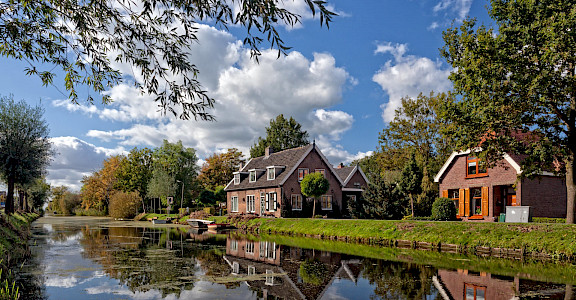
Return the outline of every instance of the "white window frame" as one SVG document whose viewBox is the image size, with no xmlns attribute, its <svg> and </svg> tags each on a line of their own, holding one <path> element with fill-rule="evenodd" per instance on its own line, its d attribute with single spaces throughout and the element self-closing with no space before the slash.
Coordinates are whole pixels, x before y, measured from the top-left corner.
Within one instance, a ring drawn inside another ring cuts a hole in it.
<svg viewBox="0 0 576 300">
<path fill-rule="evenodd" d="M 236 174 L 234 174 L 234 185 L 236 185 L 240 184 L 240 174 L 238 173 Z"/>
<path fill-rule="evenodd" d="M 273 277 L 274 272 L 271 270 L 267 269 L 266 272 L 266 277 L 265 275 L 266 280 L 265 281 L 265 285 L 272 286 L 274 285 L 274 275 Z"/>
<path fill-rule="evenodd" d="M 266 209 L 265 208 L 266 198 L 266 194 L 263 192 L 261 192 L 260 195 L 260 214 L 261 214 L 265 213 Z"/>
<path fill-rule="evenodd" d="M 321 209 L 325 211 L 326 211 L 332 210 L 332 195 L 322 195 L 321 198 Z M 325 205 L 326 203 L 326 207 Z"/>
<path fill-rule="evenodd" d="M 247 195 L 246 198 L 246 212 L 249 213 L 255 213 L 255 196 L 253 195 Z"/>
<path fill-rule="evenodd" d="M 277 202 L 277 193 L 275 192 L 271 192 L 266 194 L 266 210 L 272 212 L 277 210 L 278 203 Z"/>
<path fill-rule="evenodd" d="M 238 249 L 238 242 L 239 241 L 231 239 L 233 240 L 230 240 L 230 250 L 233 251 L 237 251 Z"/>
<path fill-rule="evenodd" d="M 256 175 L 256 171 L 254 170 L 250 170 L 249 173 L 249 182 L 251 183 L 256 182 L 257 177 Z"/>
<path fill-rule="evenodd" d="M 256 273 L 255 266 L 251 265 L 250 264 L 247 268 L 247 275 L 250 276 L 255 275 Z"/>
<path fill-rule="evenodd" d="M 253 241 L 247 241 L 246 243 L 245 252 L 248 254 L 252 254 L 253 256 L 255 249 L 255 245 Z"/>
<path fill-rule="evenodd" d="M 291 202 L 292 210 L 302 210 L 302 195 L 298 194 L 292 194 L 291 197 Z M 296 200 L 296 204 L 300 204 L 299 205 L 295 205 L 295 198 Z"/>
<path fill-rule="evenodd" d="M 239 274 L 239 263 L 235 261 L 232 264 L 232 274 L 236 275 Z"/>
<path fill-rule="evenodd" d="M 267 180 L 275 180 L 275 167 L 267 167 Z"/>
<path fill-rule="evenodd" d="M 238 212 L 238 196 L 231 196 L 231 212 Z"/>
<path fill-rule="evenodd" d="M 302 181 L 305 176 L 309 174 L 309 169 L 307 168 L 298 168 L 298 181 Z"/>
</svg>

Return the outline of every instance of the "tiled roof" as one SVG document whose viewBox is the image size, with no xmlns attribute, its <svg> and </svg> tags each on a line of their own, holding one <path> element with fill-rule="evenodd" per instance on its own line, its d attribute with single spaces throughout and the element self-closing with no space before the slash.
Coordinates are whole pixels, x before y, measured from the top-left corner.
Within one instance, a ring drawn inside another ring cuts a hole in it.
<svg viewBox="0 0 576 300">
<path fill-rule="evenodd" d="M 309 145 L 285 150 L 270 154 L 269 156 L 263 156 L 251 159 L 245 167 L 243 167 L 241 172 L 247 172 L 252 169 L 261 169 L 265 170 L 269 166 L 279 166 L 284 167 L 280 174 L 277 174 L 274 180 L 267 180 L 266 172 L 257 172 L 257 178 L 256 182 L 249 182 L 249 176 L 241 176 L 241 180 L 240 184 L 236 185 L 232 183 L 227 186 L 226 191 L 260 188 L 271 187 L 278 186 L 285 178 L 299 161 L 310 149 L 313 145 Z"/>
<path fill-rule="evenodd" d="M 343 183 L 354 169 L 354 167 L 343 167 L 341 168 L 336 168 L 334 169 L 335 173 L 342 179 Z"/>
</svg>

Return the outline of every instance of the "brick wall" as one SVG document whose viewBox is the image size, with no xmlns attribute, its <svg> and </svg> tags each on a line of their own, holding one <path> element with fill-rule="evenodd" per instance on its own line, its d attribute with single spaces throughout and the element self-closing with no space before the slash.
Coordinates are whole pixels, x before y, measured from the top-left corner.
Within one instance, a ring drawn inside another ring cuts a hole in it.
<svg viewBox="0 0 576 300">
<path fill-rule="evenodd" d="M 543 176 L 539 178 L 529 179 L 524 179 L 522 182 L 522 196 L 520 205 L 531 206 L 532 210 L 531 212 L 533 217 L 543 217 L 566 218 L 566 201 L 567 195 L 565 182 L 562 178 L 550 176 Z"/>
<path fill-rule="evenodd" d="M 364 189 L 367 185 L 367 183 L 364 179 L 364 178 L 359 171 L 356 171 L 355 173 L 349 181 L 347 185 L 345 186 L 348 188 L 356 188 L 356 186 L 354 186 L 354 183 L 360 183 L 360 187 Z"/>
<path fill-rule="evenodd" d="M 276 187 L 274 188 L 266 188 L 250 190 L 244 190 L 227 192 L 227 207 L 229 213 L 247 213 L 247 205 L 246 196 L 250 195 L 254 195 L 255 199 L 255 206 L 256 214 L 260 215 L 261 209 L 263 206 L 265 210 L 265 200 L 262 202 L 260 197 L 261 193 L 266 193 L 277 192 L 277 197 L 278 205 L 277 210 L 273 211 L 269 210 L 264 212 L 268 214 L 272 214 L 276 217 L 280 217 L 281 215 L 280 207 L 282 207 L 281 188 Z M 233 196 L 238 196 L 238 212 L 232 212 L 231 209 L 232 209 L 231 200 Z"/>
<path fill-rule="evenodd" d="M 476 287 L 477 291 L 483 289 L 485 293 L 484 299 L 513 299 L 519 290 L 519 279 L 510 277 L 509 280 L 504 280 L 500 278 L 493 278 L 491 274 L 487 273 L 473 273 L 466 270 L 449 271 L 447 270 L 438 270 L 438 276 L 443 284 L 445 289 L 450 293 L 451 298 L 457 300 L 462 299 L 466 299 L 466 286 L 470 289 Z"/>
</svg>

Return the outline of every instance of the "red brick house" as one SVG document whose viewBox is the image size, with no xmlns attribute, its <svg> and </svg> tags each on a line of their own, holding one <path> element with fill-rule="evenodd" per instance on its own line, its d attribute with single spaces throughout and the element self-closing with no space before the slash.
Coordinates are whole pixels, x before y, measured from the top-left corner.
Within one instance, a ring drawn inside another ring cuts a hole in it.
<svg viewBox="0 0 576 300">
<path fill-rule="evenodd" d="M 268 147 L 264 156 L 251 159 L 243 168 L 234 173 L 234 177 L 226 187 L 228 213 L 233 214 L 248 213 L 262 216 L 289 217 L 312 217 L 313 199 L 307 199 L 302 194 L 300 188 L 300 182 L 308 173 L 317 172 L 324 174 L 330 185 L 328 192 L 320 198 L 316 204 L 316 214 L 332 217 L 346 217 L 348 201 L 356 201 L 367 184 L 367 179 L 359 166 L 334 168 L 314 143 L 306 146 L 285 150 L 275 153 Z"/>
<path fill-rule="evenodd" d="M 517 156 L 506 154 L 494 167 L 488 168 L 483 167 L 482 161 L 468 151 L 455 152 L 451 155 L 435 177 L 434 181 L 439 183 L 440 191 L 440 196 L 453 199 L 457 209 L 458 217 L 465 220 L 495 221 L 500 213 L 505 213 L 506 206 L 530 206 L 532 217 L 566 217 L 566 187 L 564 179 L 548 172 L 544 172 L 534 179 L 521 179 L 517 176 L 523 173 L 520 166 L 521 158 Z"/>
</svg>

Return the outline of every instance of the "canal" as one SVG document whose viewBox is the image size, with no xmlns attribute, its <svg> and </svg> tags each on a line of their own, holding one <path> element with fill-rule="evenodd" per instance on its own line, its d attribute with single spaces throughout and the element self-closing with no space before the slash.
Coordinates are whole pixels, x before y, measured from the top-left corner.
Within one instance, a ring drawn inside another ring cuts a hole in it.
<svg viewBox="0 0 576 300">
<path fill-rule="evenodd" d="M 16 269 L 23 299 L 543 299 L 573 299 L 572 285 L 576 283 L 576 265 L 566 263 L 482 257 L 427 251 L 348 244 L 341 242 L 279 236 L 260 237 L 240 235 L 234 232 L 216 233 L 166 225 L 152 225 L 148 223 L 114 221 L 104 218 L 70 217 L 44 217 L 33 223 L 33 238 L 30 242 L 32 258 Z"/>
</svg>

